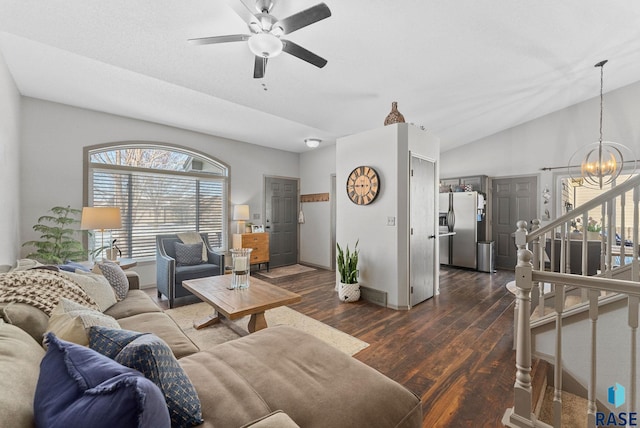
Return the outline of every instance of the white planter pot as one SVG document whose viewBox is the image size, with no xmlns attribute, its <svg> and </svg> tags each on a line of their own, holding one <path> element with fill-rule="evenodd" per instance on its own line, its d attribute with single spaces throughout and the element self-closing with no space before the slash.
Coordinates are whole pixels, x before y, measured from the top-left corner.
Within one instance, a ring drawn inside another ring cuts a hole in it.
<svg viewBox="0 0 640 428">
<path fill-rule="evenodd" d="M 359 300 L 360 296 L 360 287 L 358 283 L 352 284 L 345 284 L 340 282 L 338 286 L 338 296 L 341 301 L 346 302 L 354 302 Z"/>
</svg>

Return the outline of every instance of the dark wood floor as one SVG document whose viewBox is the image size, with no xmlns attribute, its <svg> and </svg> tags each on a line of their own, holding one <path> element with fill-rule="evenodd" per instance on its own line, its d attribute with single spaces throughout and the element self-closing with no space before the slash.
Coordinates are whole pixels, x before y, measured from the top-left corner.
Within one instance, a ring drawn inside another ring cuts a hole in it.
<svg viewBox="0 0 640 428">
<path fill-rule="evenodd" d="M 342 303 L 336 298 L 334 272 L 321 270 L 275 280 L 254 274 L 262 279 L 302 295 L 302 301 L 290 307 L 369 343 L 369 347 L 356 354 L 356 358 L 402 384 L 422 398 L 425 427 L 499 427 L 505 410 L 513 405 L 513 387 L 515 376 L 515 354 L 512 349 L 513 337 L 513 308 L 514 296 L 506 290 L 505 284 L 514 278 L 513 272 L 499 271 L 493 274 L 443 267 L 440 280 L 441 294 L 418 305 L 409 311 L 395 311 L 362 301 L 354 303 Z M 159 303 L 166 307 L 166 300 Z"/>
</svg>

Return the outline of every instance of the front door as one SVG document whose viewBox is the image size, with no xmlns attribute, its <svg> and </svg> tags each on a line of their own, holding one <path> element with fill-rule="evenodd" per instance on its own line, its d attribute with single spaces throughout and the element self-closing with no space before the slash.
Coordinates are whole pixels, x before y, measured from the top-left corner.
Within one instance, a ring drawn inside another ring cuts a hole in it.
<svg viewBox="0 0 640 428">
<path fill-rule="evenodd" d="M 513 235 L 516 230 L 516 225 L 519 220 L 526 220 L 530 228 L 532 218 L 537 218 L 537 177 L 533 176 L 497 179 L 492 179 L 492 236 L 495 247 L 495 268 L 514 270 L 517 262 L 517 251 Z"/>
<path fill-rule="evenodd" d="M 270 233 L 270 266 L 275 267 L 296 264 L 298 255 L 298 180 L 275 177 L 265 177 L 265 212 L 266 216 L 265 231 Z"/>
</svg>

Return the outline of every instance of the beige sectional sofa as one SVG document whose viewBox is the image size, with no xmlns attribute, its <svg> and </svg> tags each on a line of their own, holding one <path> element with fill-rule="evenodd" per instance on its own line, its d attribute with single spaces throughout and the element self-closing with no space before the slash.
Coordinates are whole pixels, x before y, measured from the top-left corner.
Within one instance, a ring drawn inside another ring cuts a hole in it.
<svg viewBox="0 0 640 428">
<path fill-rule="evenodd" d="M 422 422 L 421 404 L 419 398 L 397 383 L 371 368 L 314 337 L 287 326 L 276 326 L 217 346 L 211 351 L 201 351 L 163 311 L 141 290 L 131 288 L 126 298 L 104 312 L 113 316 L 123 329 L 154 333 L 168 344 L 195 387 L 200 400 L 204 422 L 201 426 L 208 428 L 242 427 L 247 426 L 267 428 L 306 427 L 420 427 Z M 39 310 L 25 304 L 11 303 L 12 308 L 3 312 L 14 325 L 0 319 L 0 428 L 34 427 L 33 400 L 41 361 L 45 352 L 37 338 L 42 336 L 45 320 Z"/>
</svg>

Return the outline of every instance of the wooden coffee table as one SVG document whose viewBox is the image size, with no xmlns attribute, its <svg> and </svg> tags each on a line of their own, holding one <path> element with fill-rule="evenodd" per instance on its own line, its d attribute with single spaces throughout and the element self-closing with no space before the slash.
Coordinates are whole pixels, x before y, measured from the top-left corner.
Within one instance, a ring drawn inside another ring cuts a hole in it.
<svg viewBox="0 0 640 428">
<path fill-rule="evenodd" d="M 267 324 L 265 317 L 265 311 L 280 306 L 292 304 L 301 301 L 301 296 L 253 277 L 250 278 L 250 287 L 245 289 L 228 289 L 231 283 L 232 275 L 215 276 L 183 281 L 182 286 L 213 307 L 215 312 L 204 320 L 194 321 L 194 328 L 200 329 L 221 321 L 238 319 L 251 314 L 248 329 L 250 333 L 266 328 Z M 231 328 L 236 326 L 232 323 L 228 323 Z"/>
</svg>

